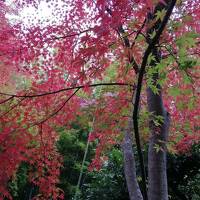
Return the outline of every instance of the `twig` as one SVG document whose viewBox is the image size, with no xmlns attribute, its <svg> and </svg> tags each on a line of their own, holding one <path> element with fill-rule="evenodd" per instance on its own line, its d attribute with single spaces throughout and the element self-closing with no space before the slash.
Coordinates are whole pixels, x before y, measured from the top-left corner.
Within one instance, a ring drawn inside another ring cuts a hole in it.
<svg viewBox="0 0 200 200">
<path fill-rule="evenodd" d="M 37 125 L 42 124 L 48 120 L 53 117 L 59 112 L 60 112 L 69 100 L 78 92 L 80 88 L 79 88 L 75 90 L 76 91 L 72 93 L 65 101 L 61 107 L 60 107 L 46 118 L 41 121 L 38 122 L 34 124 L 34 126 Z"/>
<path fill-rule="evenodd" d="M 14 98 L 13 96 L 10 97 L 0 102 L 0 104 L 3 104 L 10 100 Z"/>
</svg>

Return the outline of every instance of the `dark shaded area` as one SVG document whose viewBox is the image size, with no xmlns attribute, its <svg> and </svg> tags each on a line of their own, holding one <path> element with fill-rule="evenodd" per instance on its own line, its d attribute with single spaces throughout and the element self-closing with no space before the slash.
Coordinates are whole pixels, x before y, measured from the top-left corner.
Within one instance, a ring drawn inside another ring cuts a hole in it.
<svg viewBox="0 0 200 200">
<path fill-rule="evenodd" d="M 89 172 L 88 169 L 89 162 L 94 155 L 94 146 L 90 146 L 90 152 L 89 150 L 83 173 L 83 177 L 77 200 L 129 200 L 128 193 L 125 181 L 123 169 L 123 159 L 121 150 L 119 146 L 115 146 L 112 150 L 107 153 L 109 160 L 104 165 L 100 171 Z M 200 200 L 200 144 L 195 144 L 187 155 L 178 155 L 168 154 L 168 166 L 167 170 L 168 174 L 168 181 L 170 200 Z M 57 144 L 60 152 L 64 157 L 64 166 L 61 172 L 59 188 L 60 186 L 65 192 L 65 200 L 73 199 L 78 178 L 80 172 L 80 168 L 85 149 L 88 131 L 86 127 L 82 129 L 77 125 L 73 127 L 73 134 L 65 129 L 59 129 L 60 135 L 60 139 Z M 10 181 L 9 188 L 14 200 L 28 200 L 34 197 L 38 192 L 38 188 L 28 182 L 28 171 L 30 166 L 26 163 L 22 163 L 16 175 L 16 179 L 14 181 Z M 138 159 L 136 156 L 136 164 L 139 184 L 141 184 L 141 179 Z M 146 163 L 147 146 L 144 153 Z"/>
<path fill-rule="evenodd" d="M 200 144 L 198 144 L 193 146 L 191 152 L 186 155 L 175 155 L 169 154 L 168 157 L 168 170 L 167 168 L 168 176 L 168 180 L 169 190 L 171 197 L 172 200 L 191 200 L 195 199 L 196 200 L 200 199 L 200 148 Z M 196 191 L 196 187 L 199 187 L 197 189 Z"/>
</svg>

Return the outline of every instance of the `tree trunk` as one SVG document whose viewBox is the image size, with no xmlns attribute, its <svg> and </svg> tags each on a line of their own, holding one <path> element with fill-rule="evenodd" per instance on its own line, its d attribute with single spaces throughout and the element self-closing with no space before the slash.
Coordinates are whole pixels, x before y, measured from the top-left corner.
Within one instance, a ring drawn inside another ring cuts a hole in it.
<svg viewBox="0 0 200 200">
<path fill-rule="evenodd" d="M 161 92 L 158 95 L 154 94 L 150 88 L 148 88 L 147 91 L 147 97 L 148 107 L 149 111 L 153 113 L 152 119 L 150 120 L 150 124 L 151 134 L 149 143 L 148 160 L 148 194 L 149 200 L 168 200 L 168 193 L 166 165 L 166 141 L 167 143 L 169 124 L 170 122 L 168 113 L 165 110 L 163 104 Z M 160 126 L 156 126 L 153 120 L 155 120 L 157 116 L 162 116 L 164 120 L 161 124 Z"/>
<path fill-rule="evenodd" d="M 152 80 L 154 85 L 158 90 L 158 94 L 155 94 L 150 87 L 147 86 L 147 101 L 148 109 L 151 114 L 149 125 L 151 134 L 149 139 L 148 162 L 148 200 L 168 200 L 167 172 L 166 155 L 167 150 L 166 145 L 168 137 L 168 132 L 170 123 L 170 119 L 169 115 L 165 109 L 163 104 L 162 93 L 162 87 L 157 83 L 159 76 L 155 68 L 154 76 L 153 74 Z M 149 12 L 148 19 L 149 21 L 154 20 L 156 16 L 157 11 L 161 11 L 163 9 L 167 9 L 170 5 L 172 11 L 176 1 L 165 0 L 166 4 L 158 3 L 155 9 L 153 14 Z M 157 46 L 152 49 L 152 56 L 154 56 L 155 60 L 152 60 L 149 67 L 154 68 L 158 62 L 159 63 L 162 58 Z M 159 29 L 162 20 L 158 20 L 154 25 L 154 26 L 147 30 L 147 34 L 148 36 Z M 160 120 L 159 124 L 155 123 L 159 118 Z"/>
<path fill-rule="evenodd" d="M 148 158 L 148 194 L 149 200 L 168 200 L 167 174 L 166 173 L 166 144 L 168 136 L 169 122 L 170 124 L 169 116 L 164 108 L 162 98 L 161 87 L 157 83 L 158 77 L 159 75 L 155 72 L 152 78 L 155 85 L 159 90 L 159 94 L 154 94 L 151 88 L 147 88 L 147 102 L 149 111 L 153 114 L 150 123 L 151 137 L 150 135 Z M 134 122 L 134 126 L 136 142 L 139 144 L 138 120 L 137 120 L 143 76 L 145 72 L 145 68 L 148 62 L 149 55 L 152 54 L 155 59 L 150 64 L 151 67 L 155 67 L 156 63 L 159 63 L 161 58 L 160 53 L 157 48 L 157 45 L 159 42 L 160 37 L 168 21 L 177 0 L 166 0 L 164 4 L 160 0 L 155 8 L 153 13 L 149 12 L 147 18 L 147 23 L 149 23 L 149 26 L 147 26 L 147 41 L 149 44 L 145 52 L 144 53 L 142 62 L 139 71 L 138 82 L 136 90 L 136 96 L 135 100 L 133 116 Z M 131 200 L 142 199 L 141 190 L 140 192 L 136 178 L 134 156 L 132 150 L 131 130 L 130 132 L 131 125 L 128 125 L 128 129 L 125 133 L 125 136 L 122 147 L 124 155 L 124 163 L 125 173 L 129 194 Z M 162 20 L 160 19 L 157 20 L 157 12 L 162 10 L 167 8 L 166 14 Z M 161 122 L 159 126 L 156 126 L 155 121 L 159 117 L 163 117 L 163 121 Z M 129 41 L 125 40 L 126 43 L 125 46 L 129 47 Z M 137 146 L 138 152 L 141 150 L 140 145 Z M 152 35 L 156 33 L 156 35 L 151 39 Z M 147 194 L 144 199 L 146 199 Z M 144 183 L 145 185 L 145 178 Z M 142 167 L 142 161 L 141 164 Z"/>
<path fill-rule="evenodd" d="M 129 196 L 130 200 L 143 200 L 143 199 L 137 180 L 136 171 L 135 160 L 132 146 L 133 142 L 132 137 L 132 120 L 130 119 L 128 123 L 128 126 L 124 133 L 124 137 L 123 141 L 121 145 L 123 153 L 124 161 L 124 170 L 126 181 L 127 186 L 128 188 Z"/>
<path fill-rule="evenodd" d="M 168 200 L 168 192 L 167 177 L 166 154 L 166 144 L 168 137 L 168 131 L 170 122 L 169 115 L 165 109 L 163 104 L 162 93 L 162 89 L 158 83 L 157 85 L 157 80 L 159 79 L 159 75 L 156 71 L 152 77 L 153 84 L 158 89 L 158 94 L 153 92 L 151 88 L 147 86 L 147 102 L 148 110 L 150 113 L 149 125 L 150 129 L 149 147 L 148 152 L 148 200 Z M 156 59 L 151 62 L 149 67 L 154 68 L 156 64 L 160 62 L 161 58 L 160 52 L 158 50 L 156 46 L 152 50 L 152 54 Z"/>
</svg>

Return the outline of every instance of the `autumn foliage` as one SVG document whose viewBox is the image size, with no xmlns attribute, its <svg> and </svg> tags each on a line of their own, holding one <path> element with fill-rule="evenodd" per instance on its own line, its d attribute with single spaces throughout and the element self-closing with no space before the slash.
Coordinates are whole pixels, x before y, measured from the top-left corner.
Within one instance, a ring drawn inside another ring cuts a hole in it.
<svg viewBox="0 0 200 200">
<path fill-rule="evenodd" d="M 142 61 L 144 52 L 149 40 L 145 31 L 154 25 L 155 21 L 147 22 L 146 17 L 149 12 L 154 10 L 155 6 L 159 1 L 145 0 L 138 1 L 124 0 L 115 0 L 111 1 L 101 0 L 94 1 L 86 0 L 60 1 L 64 6 L 60 8 L 59 3 L 49 2 L 49 7 L 54 7 L 56 15 L 52 14 L 55 19 L 54 23 L 40 21 L 36 24 L 30 22 L 29 26 L 23 24 L 23 20 L 11 23 L 7 14 L 16 15 L 28 6 L 39 7 L 40 1 L 32 0 L 22 1 L 14 0 L 15 8 L 0 2 L 0 74 L 1 78 L 0 103 L 0 198 L 6 197 L 12 199 L 7 188 L 8 182 L 15 177 L 15 173 L 22 162 L 30 164 L 30 182 L 40 187 L 40 194 L 35 198 L 42 199 L 63 199 L 63 193 L 57 186 L 59 179 L 59 170 L 62 165 L 62 157 L 58 154 L 55 144 L 59 136 L 56 131 L 57 127 L 64 126 L 70 129 L 71 123 L 77 120 L 77 116 L 85 116 L 90 123 L 94 120 L 93 130 L 88 137 L 90 141 L 98 141 L 96 155 L 91 164 L 91 168 L 99 169 L 104 161 L 103 153 L 115 144 L 120 144 L 122 139 L 122 132 L 125 128 L 132 109 L 132 94 L 136 88 L 137 72 Z M 159 84 L 163 87 L 164 102 L 171 117 L 171 122 L 168 149 L 176 153 L 184 153 L 188 152 L 192 144 L 199 141 L 200 137 L 199 117 L 200 109 L 200 101 L 199 97 L 200 79 L 199 55 L 200 51 L 199 39 L 200 27 L 200 1 L 178 1 L 167 26 L 164 31 L 158 44 L 161 52 L 162 61 L 156 67 L 156 72 L 147 67 L 154 57 L 150 55 L 148 59 L 144 88 L 148 85 L 154 92 L 158 92 L 152 83 L 152 76 L 156 73 L 160 74 Z M 148 120 L 142 113 L 146 113 L 146 95 L 144 89 L 141 97 L 141 137 L 143 143 L 148 142 Z M 158 13 L 156 18 L 162 20 L 165 14 L 165 9 Z M 134 67 L 128 63 L 134 59 Z M 165 0 L 159 2 L 166 4 Z M 150 36 L 154 38 L 154 33 Z"/>
</svg>

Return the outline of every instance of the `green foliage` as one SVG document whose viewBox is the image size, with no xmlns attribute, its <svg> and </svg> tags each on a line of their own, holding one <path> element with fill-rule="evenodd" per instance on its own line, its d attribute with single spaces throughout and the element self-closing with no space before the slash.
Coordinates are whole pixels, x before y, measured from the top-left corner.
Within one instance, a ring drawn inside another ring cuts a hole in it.
<svg viewBox="0 0 200 200">
<path fill-rule="evenodd" d="M 157 66 L 153 67 L 149 66 L 147 69 L 146 74 L 146 78 L 147 86 L 155 93 L 153 94 L 158 94 L 159 92 L 159 86 L 163 86 L 165 83 L 167 79 L 167 68 L 165 68 L 173 62 L 173 60 L 170 56 L 166 59 L 162 59 L 161 62 L 157 63 L 156 62 L 155 57 L 150 55 L 148 58 L 148 62 L 150 66 L 151 62 L 152 62 Z M 157 80 L 155 82 L 155 76 Z"/>
<path fill-rule="evenodd" d="M 179 67 L 182 71 L 183 70 L 189 69 L 193 67 L 197 64 L 197 61 L 192 59 L 187 59 L 189 60 L 184 60 L 182 61 L 184 62 L 180 63 Z"/>
<path fill-rule="evenodd" d="M 36 194 L 38 190 L 38 188 L 29 183 L 28 177 L 29 165 L 26 163 L 21 163 L 20 167 L 19 167 L 17 172 L 15 176 L 12 180 L 11 179 L 8 185 L 9 189 L 9 190 L 14 200 L 25 200 L 30 198 Z"/>
<path fill-rule="evenodd" d="M 122 158 L 122 154 L 120 150 L 116 148 L 113 148 L 111 152 L 109 154 L 109 159 L 108 161 L 104 163 L 104 165 L 100 171 L 96 171 L 90 172 L 88 172 L 87 176 L 89 177 L 87 178 L 88 182 L 85 182 L 82 187 L 82 193 L 81 200 L 129 200 L 127 190 L 125 185 L 125 181 L 123 173 Z"/>
<path fill-rule="evenodd" d="M 185 33 L 180 37 L 178 38 L 177 42 L 176 42 L 179 47 L 181 48 L 185 47 L 184 48 L 188 47 L 189 48 L 194 47 L 196 44 L 196 40 L 199 36 L 197 33 L 193 32 L 189 31 L 191 32 L 187 32 Z"/>
<path fill-rule="evenodd" d="M 83 175 L 80 188 L 79 189 L 79 194 L 77 200 L 127 200 L 129 199 L 124 176 L 123 169 L 123 156 L 119 147 L 113 147 L 111 151 L 107 153 L 108 159 L 104 164 L 100 171 L 94 171 L 90 172 L 87 168 L 91 159 L 94 155 L 94 150 L 91 144 L 83 171 Z M 192 151 L 187 154 L 189 155 L 181 155 L 169 154 L 168 159 L 168 179 L 170 200 L 200 200 L 200 148 L 200 144 L 198 144 L 193 146 Z M 61 174 L 59 187 L 63 189 L 65 193 L 65 199 L 69 200 L 73 200 L 84 153 L 87 141 L 87 137 L 90 127 L 83 127 L 78 124 L 73 124 L 72 129 L 71 130 L 67 130 L 63 127 L 56 130 L 60 133 L 60 137 L 57 143 L 57 148 L 64 158 L 64 163 Z M 14 179 L 9 184 L 10 191 L 14 200 L 26 200 L 31 196 L 33 197 L 37 192 L 37 188 L 28 182 L 28 173 L 29 167 L 26 163 L 22 163 Z M 140 175 L 138 159 L 136 155 L 136 164 L 139 184 L 141 179 Z M 158 123 L 162 123 L 162 117 L 154 118 Z M 144 111 L 144 121 L 147 116 L 152 115 L 149 113 Z M 145 148 L 145 155 L 147 155 L 147 148 Z M 145 163 L 147 159 L 145 156 Z"/>
<path fill-rule="evenodd" d="M 183 185 L 179 186 L 179 190 L 186 195 L 188 199 L 193 200 L 200 200 L 200 169 L 197 174 L 193 177 L 192 178 L 190 177 L 186 185 Z M 184 177 L 187 178 L 189 177 Z"/>
<path fill-rule="evenodd" d="M 164 9 L 160 10 L 162 11 L 159 10 L 157 11 L 155 15 L 156 15 L 156 20 L 161 20 L 162 21 L 166 13 L 166 10 Z"/>
<path fill-rule="evenodd" d="M 153 114 L 153 119 L 154 117 L 153 121 L 156 127 L 157 126 L 161 126 L 164 121 L 164 117 L 160 115 L 156 115 L 154 116 Z"/>
<path fill-rule="evenodd" d="M 152 90 L 154 94 L 158 94 L 159 93 L 158 84 L 158 83 L 154 81 L 154 77 L 157 76 L 158 72 L 156 68 L 149 67 L 146 74 L 147 79 L 146 80 L 147 86 Z"/>
<path fill-rule="evenodd" d="M 61 128 L 58 130 L 60 134 L 60 137 L 57 143 L 57 147 L 60 154 L 63 156 L 64 160 L 63 167 L 61 171 L 60 179 L 60 183 L 59 187 L 63 189 L 65 193 L 65 198 L 68 199 L 72 199 L 72 198 L 75 193 L 76 187 L 78 180 L 79 175 L 81 170 L 81 166 L 86 146 L 88 133 L 89 131 L 89 127 L 83 129 L 77 124 L 73 124 L 73 128 L 70 130 L 66 130 L 65 128 Z M 83 177 L 87 171 L 88 162 L 86 162 L 83 171 Z M 87 157 L 88 161 L 92 154 L 92 148 L 90 151 L 90 148 Z"/>
<path fill-rule="evenodd" d="M 151 63 L 156 61 L 155 56 L 151 53 L 150 53 L 147 60 L 147 64 L 150 65 L 151 65 Z"/>
<path fill-rule="evenodd" d="M 169 154 L 168 157 L 168 180 L 169 188 L 170 200 L 199 200 L 200 198 L 200 148 L 200 144 L 195 144 L 192 149 L 190 153 L 187 154 L 189 155 L 175 155 Z"/>
</svg>

